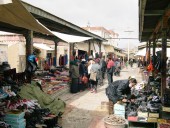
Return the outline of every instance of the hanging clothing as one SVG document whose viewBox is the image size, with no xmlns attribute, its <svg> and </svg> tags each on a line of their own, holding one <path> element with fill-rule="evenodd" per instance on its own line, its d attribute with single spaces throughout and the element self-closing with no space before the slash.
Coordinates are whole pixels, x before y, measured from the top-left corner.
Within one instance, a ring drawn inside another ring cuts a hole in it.
<svg viewBox="0 0 170 128">
<path fill-rule="evenodd" d="M 69 55 L 65 54 L 65 65 L 69 64 L 68 63 L 68 56 Z"/>
</svg>

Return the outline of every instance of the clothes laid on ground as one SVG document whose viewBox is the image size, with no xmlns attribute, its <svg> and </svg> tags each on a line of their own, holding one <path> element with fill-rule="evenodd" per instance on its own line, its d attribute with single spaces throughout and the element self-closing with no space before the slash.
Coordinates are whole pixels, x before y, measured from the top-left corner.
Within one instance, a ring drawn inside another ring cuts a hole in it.
<svg viewBox="0 0 170 128">
<path fill-rule="evenodd" d="M 34 100 L 38 100 L 38 102 L 42 108 L 49 108 L 51 112 L 52 113 L 58 115 L 59 113 L 63 113 L 65 108 L 65 104 L 64 101 L 61 100 L 57 98 L 53 99 L 55 98 L 53 98 L 49 95 L 45 93 L 38 87 L 36 82 L 32 82 L 31 84 L 27 84 L 22 86 L 21 89 L 22 90 L 18 93 L 21 98 L 26 99 Z"/>
</svg>

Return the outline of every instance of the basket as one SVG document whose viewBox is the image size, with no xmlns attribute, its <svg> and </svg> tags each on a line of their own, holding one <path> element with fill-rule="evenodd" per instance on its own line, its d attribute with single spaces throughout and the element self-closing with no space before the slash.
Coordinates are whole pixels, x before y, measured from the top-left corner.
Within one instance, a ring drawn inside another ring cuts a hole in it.
<svg viewBox="0 0 170 128">
<path fill-rule="evenodd" d="M 125 128 L 126 124 L 127 123 L 121 124 L 114 124 L 107 122 L 106 121 L 107 116 L 106 118 L 105 116 L 104 121 L 105 128 Z"/>
</svg>

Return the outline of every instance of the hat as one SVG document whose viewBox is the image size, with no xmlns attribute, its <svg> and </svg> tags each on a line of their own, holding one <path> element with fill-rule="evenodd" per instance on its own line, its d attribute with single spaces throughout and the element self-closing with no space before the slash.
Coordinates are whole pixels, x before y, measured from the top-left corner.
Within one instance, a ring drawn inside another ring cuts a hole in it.
<svg viewBox="0 0 170 128">
<path fill-rule="evenodd" d="M 87 61 L 85 59 L 81 59 L 81 61 Z"/>
</svg>

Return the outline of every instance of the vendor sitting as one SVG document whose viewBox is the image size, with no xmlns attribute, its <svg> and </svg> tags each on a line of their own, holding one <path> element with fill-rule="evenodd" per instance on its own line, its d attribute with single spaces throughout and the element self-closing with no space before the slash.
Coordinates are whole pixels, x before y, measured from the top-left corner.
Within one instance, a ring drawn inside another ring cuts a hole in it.
<svg viewBox="0 0 170 128">
<path fill-rule="evenodd" d="M 46 71 L 50 70 L 50 67 L 47 61 L 44 61 L 43 69 Z"/>
<path fill-rule="evenodd" d="M 106 88 L 106 94 L 109 100 L 109 114 L 112 114 L 113 112 L 114 104 L 118 102 L 117 101 L 127 102 L 127 99 L 122 96 L 126 95 L 128 99 L 131 94 L 131 88 L 135 86 L 137 83 L 136 79 L 134 78 L 129 78 L 131 79 L 123 80 L 119 80 L 115 81 Z"/>
</svg>

